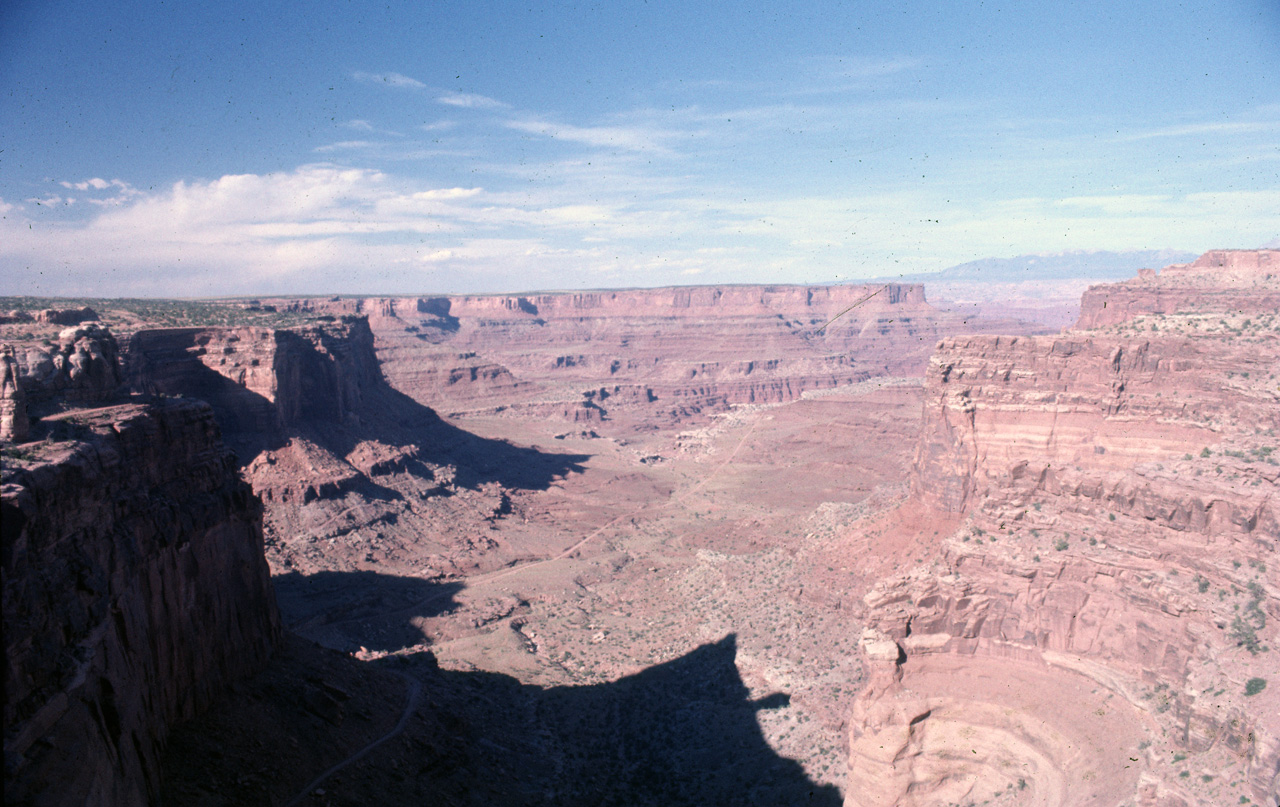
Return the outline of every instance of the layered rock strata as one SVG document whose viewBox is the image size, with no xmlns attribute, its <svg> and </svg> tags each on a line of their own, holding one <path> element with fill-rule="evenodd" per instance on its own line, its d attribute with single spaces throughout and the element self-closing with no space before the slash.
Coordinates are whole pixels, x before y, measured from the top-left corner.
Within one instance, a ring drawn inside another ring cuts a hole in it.
<svg viewBox="0 0 1280 807">
<path fill-rule="evenodd" d="M 490 536 L 493 520 L 520 511 L 510 487 L 527 478 L 544 485 L 554 474 L 571 471 L 571 461 L 494 440 L 482 440 L 442 422 L 435 412 L 389 387 L 380 373 L 372 334 L 365 316 L 323 316 L 308 326 L 286 329 L 239 327 L 137 331 L 128 342 L 125 362 L 128 385 L 137 393 L 203 399 L 211 404 L 228 443 L 236 450 L 243 474 L 263 500 L 267 553 L 273 568 L 280 573 L 371 570 L 430 578 L 507 560 L 493 555 L 498 545 Z"/>
<path fill-rule="evenodd" d="M 378 356 L 390 384 L 426 405 L 453 411 L 506 407 L 519 414 L 554 415 L 576 422 L 591 417 L 583 408 L 607 418 L 612 410 L 683 414 L 729 404 L 792 401 L 805 391 L 854 383 L 875 375 L 919 374 L 937 337 L 970 329 L 1019 327 L 1017 323 L 968 322 L 960 315 L 941 312 L 926 303 L 922 285 L 889 284 L 874 286 L 754 286 L 696 287 L 502 296 L 276 301 L 281 310 L 367 314 L 377 339 Z"/>
<path fill-rule="evenodd" d="M 354 317 L 297 329 L 273 329 L 257 327 L 141 330 L 132 335 L 126 350 L 126 376 L 132 390 L 148 394 L 197 397 L 212 404 L 228 436 L 261 444 L 278 440 L 287 429 L 305 422 L 357 423 L 362 391 L 380 379 L 373 348 L 373 336 L 364 317 Z"/>
<path fill-rule="evenodd" d="M 265 663 L 281 632 L 263 553 L 260 504 L 236 472 L 234 458 L 221 442 L 211 408 L 201 402 L 168 402 L 84 410 L 48 418 L 77 435 L 73 440 L 33 444 L 6 457 L 3 475 L 3 597 L 5 649 L 5 802 L 38 805 L 141 805 L 153 802 L 158 792 L 159 756 L 167 731 L 177 722 L 192 717 L 232 681 L 253 673 Z"/>
<path fill-rule="evenodd" d="M 1192 263 L 1171 265 L 1160 271 L 1144 270 L 1134 280 L 1091 287 L 1083 294 L 1078 328 L 1096 328 L 1123 323 L 1143 314 L 1158 315 L 1211 311 L 1244 315 L 1273 313 L 1280 309 L 1280 250 L 1219 250 L 1206 253 Z"/>
<path fill-rule="evenodd" d="M 1274 376 L 1280 361 L 1280 318 L 1275 310 L 1241 315 L 1236 292 L 1270 273 L 1266 253 L 1231 256 L 1217 293 L 1197 298 L 1199 308 L 1179 315 L 1138 314 L 1123 323 L 1051 337 L 970 337 L 941 341 L 926 376 L 926 400 L 912 483 L 914 506 L 963 522 L 943 543 L 933 566 L 883 581 L 868 593 L 867 661 L 880 684 L 869 687 L 852 721 L 849 804 L 932 805 L 968 798 L 999 804 L 1137 804 L 1169 806 L 1275 802 L 1280 776 L 1280 707 L 1272 654 L 1280 615 L 1280 577 L 1275 560 L 1280 541 L 1280 394 Z M 1000 749 L 957 749 L 956 738 L 995 730 L 1007 736 Z M 1009 681 L 1005 686 L 955 688 L 956 674 Z M 1074 698 L 1074 712 L 1034 700 L 1036 690 Z M 1108 786 L 1074 787 L 1046 771 L 1052 768 Z M 1050 741 L 1075 735 L 1107 738 L 1101 747 Z M 1107 289 L 1111 300 L 1124 300 L 1131 283 Z M 1038 739 L 1030 716 L 1053 730 Z M 1123 759 L 1129 768 L 1113 771 L 1107 760 Z M 1191 266 L 1227 259 L 1212 253 Z"/>
</svg>

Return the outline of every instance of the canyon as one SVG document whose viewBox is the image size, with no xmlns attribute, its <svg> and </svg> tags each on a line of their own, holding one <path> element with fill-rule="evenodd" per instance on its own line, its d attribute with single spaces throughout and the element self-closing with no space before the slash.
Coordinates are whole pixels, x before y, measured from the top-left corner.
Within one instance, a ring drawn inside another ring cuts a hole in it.
<svg viewBox="0 0 1280 807">
<path fill-rule="evenodd" d="M 456 297 L 285 298 L 210 304 L 209 323 L 157 328 L 154 315 L 91 300 L 98 321 L 14 312 L 0 325 L 5 441 L 6 792 L 64 794 L 60 803 L 339 804 L 746 803 L 1144 805 L 1274 804 L 1280 771 L 1280 691 L 1272 662 L 1279 608 L 1276 428 L 1280 427 L 1280 293 L 1275 250 L 1225 251 L 1085 291 L 1077 327 L 1058 333 L 1030 322 L 970 318 L 931 306 L 921 285 L 699 287 Z M 49 783 L 81 734 L 97 758 L 59 792 Z M 142 650 L 132 619 L 158 637 Z M 119 724 L 137 739 L 121 751 Z"/>
</svg>

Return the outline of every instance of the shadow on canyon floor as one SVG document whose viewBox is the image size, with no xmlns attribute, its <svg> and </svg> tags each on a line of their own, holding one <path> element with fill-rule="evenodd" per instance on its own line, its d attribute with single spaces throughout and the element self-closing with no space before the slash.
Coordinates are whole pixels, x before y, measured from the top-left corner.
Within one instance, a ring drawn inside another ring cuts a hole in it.
<svg viewBox="0 0 1280 807">
<path fill-rule="evenodd" d="M 554 479 L 584 471 L 583 464 L 592 455 L 550 452 L 476 435 L 444 420 L 431 409 L 383 383 L 368 394 L 362 413 L 362 427 L 351 431 L 348 440 L 377 440 L 391 444 L 418 445 L 427 461 L 457 467 L 456 485 L 473 489 L 487 482 L 495 482 L 509 489 L 546 490 Z"/>
<path fill-rule="evenodd" d="M 362 441 L 402 447 L 417 446 L 422 461 L 456 467 L 455 484 L 472 489 L 491 481 L 509 489 L 546 490 L 555 478 L 583 470 L 582 464 L 590 455 L 552 453 L 475 435 L 441 419 L 435 411 L 391 387 L 378 372 L 354 393 L 341 391 L 332 367 L 317 358 L 310 344 L 297 345 L 296 352 L 310 361 L 308 372 L 299 373 L 300 394 L 290 411 L 281 411 L 280 404 L 204 364 L 192 352 L 201 328 L 138 332 L 131 342 L 126 373 L 130 389 L 145 395 L 180 396 L 204 400 L 212 406 L 227 443 L 235 450 L 243 466 L 264 450 L 280 449 L 292 436 L 306 436 L 340 458 L 347 457 Z"/>
<path fill-rule="evenodd" d="M 308 575 L 293 572 L 274 576 L 272 580 L 283 620 L 294 631 L 327 647 L 342 650 L 354 650 L 361 646 L 374 650 L 396 651 L 424 642 L 422 630 L 413 624 L 414 619 L 434 617 L 451 611 L 457 606 L 453 598 L 464 586 L 460 583 L 440 583 L 413 577 L 399 577 L 368 571 L 345 572 L 323 571 Z"/>
<path fill-rule="evenodd" d="M 406 676 L 421 682 L 421 698 L 404 731 L 309 793 L 302 805 L 412 804 L 475 805 L 840 805 L 838 789 L 811 781 L 797 762 L 778 756 L 765 740 L 756 717 L 758 710 L 788 708 L 789 697 L 780 693 L 753 701 L 736 668 L 736 637 L 732 634 L 680 657 L 613 682 L 584 686 L 537 687 L 498 673 L 439 670 L 428 652 L 364 663 L 291 636 L 269 669 L 199 719 L 176 730 L 170 741 L 163 802 L 199 805 L 281 803 L 294 795 L 316 772 L 346 757 L 388 730 L 405 708 Z"/>
</svg>

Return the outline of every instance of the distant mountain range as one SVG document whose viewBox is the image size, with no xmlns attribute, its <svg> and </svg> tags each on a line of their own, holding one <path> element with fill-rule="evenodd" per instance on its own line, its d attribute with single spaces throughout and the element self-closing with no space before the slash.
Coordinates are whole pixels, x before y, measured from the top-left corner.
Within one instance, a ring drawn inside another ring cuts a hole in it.
<svg viewBox="0 0 1280 807">
<path fill-rule="evenodd" d="M 1106 251 L 1076 251 L 1043 255 L 1023 255 L 1010 258 L 986 258 L 957 265 L 935 272 L 873 278 L 872 281 L 895 281 L 963 283 L 1015 283 L 1027 281 L 1053 281 L 1079 279 L 1102 280 L 1123 280 L 1133 277 L 1139 268 L 1161 268 L 1170 264 L 1194 261 L 1198 254 L 1167 249 L 1116 252 Z"/>
</svg>

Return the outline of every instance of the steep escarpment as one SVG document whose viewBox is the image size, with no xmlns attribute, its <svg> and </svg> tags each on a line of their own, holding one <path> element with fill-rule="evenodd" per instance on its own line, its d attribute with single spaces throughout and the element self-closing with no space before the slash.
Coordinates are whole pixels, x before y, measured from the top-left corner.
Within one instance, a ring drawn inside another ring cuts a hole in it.
<svg viewBox="0 0 1280 807">
<path fill-rule="evenodd" d="M 1160 271 L 1144 270 L 1134 280 L 1091 287 L 1083 294 L 1078 328 L 1097 328 L 1119 324 L 1143 315 L 1165 315 L 1213 312 L 1246 316 L 1273 313 L 1280 309 L 1280 250 L 1219 250 L 1206 253 L 1192 263 L 1170 265 Z"/>
<path fill-rule="evenodd" d="M 283 574 L 369 570 L 425 578 L 503 563 L 540 545 L 537 526 L 528 529 L 529 541 L 495 541 L 493 520 L 517 514 L 524 523 L 519 490 L 546 486 L 552 478 L 572 471 L 578 458 L 518 447 L 504 441 L 479 438 L 442 421 L 433 411 L 391 388 L 382 377 L 368 320 L 358 315 L 323 316 L 309 325 L 287 329 L 223 328 L 144 330 L 133 334 L 126 352 L 126 375 L 132 390 L 145 393 L 209 400 L 229 442 L 238 452 L 243 474 L 264 501 L 267 554 L 274 570 Z"/>
<path fill-rule="evenodd" d="M 212 411 L 203 403 L 170 401 L 75 411 L 46 418 L 44 425 L 64 438 L 6 450 L 3 489 L 6 799 L 11 804 L 147 804 L 158 794 L 160 752 L 169 727 L 196 714 L 229 683 L 253 673 L 265 663 L 281 632 L 262 547 L 261 508 L 249 487 L 237 477 L 234 458 L 221 442 Z"/>
<path fill-rule="evenodd" d="M 126 349 L 126 376 L 132 390 L 149 394 L 191 396 L 210 402 L 229 436 L 258 446 L 280 441 L 287 430 L 304 423 L 358 423 L 363 390 L 371 387 L 380 376 L 366 319 L 354 316 L 338 322 L 320 322 L 293 330 L 252 327 L 141 330 L 132 335 Z"/>
<path fill-rule="evenodd" d="M 878 286 L 756 286 L 694 287 L 502 296 L 471 296 L 325 301 L 277 301 L 282 310 L 367 314 L 376 337 L 379 358 L 390 385 L 427 405 L 452 411 L 503 408 L 510 412 L 578 421 L 624 413 L 667 419 L 731 404 L 790 401 L 807 391 L 858 382 L 872 376 L 914 374 L 922 371 L 930 346 L 942 335 L 970 330 L 1019 328 L 1017 323 L 966 322 L 960 315 L 940 312 L 926 302 L 922 285 L 889 284 Z"/>
<path fill-rule="evenodd" d="M 1164 316 L 1148 312 L 1118 325 L 1031 338 L 977 337 L 942 340 L 929 366 L 922 429 L 912 476 L 912 506 L 962 523 L 940 546 L 932 565 L 880 582 L 865 598 L 870 626 L 864 640 L 873 679 L 852 720 L 849 804 L 942 804 L 968 797 L 1000 803 L 1192 805 L 1274 802 L 1280 780 L 1280 710 L 1272 658 L 1280 615 L 1280 576 L 1275 561 L 1280 539 L 1280 399 L 1274 373 L 1280 362 L 1280 327 L 1275 310 L 1247 315 L 1214 308 L 1231 295 L 1205 295 L 1202 308 Z M 971 749 L 965 737 L 996 732 L 1007 740 Z M 1126 283 L 1106 290 L 1113 300 L 1126 298 Z M 1249 278 L 1257 261 L 1234 259 Z"/>
<path fill-rule="evenodd" d="M 926 377 L 927 399 L 913 480 L 915 494 L 931 505 L 956 513 L 1017 478 L 1087 466 L 1091 471 L 1127 469 L 1137 463 L 1179 455 L 1218 442 L 1223 434 L 1277 424 L 1276 396 L 1267 376 L 1275 369 L 1270 352 L 1244 348 L 1223 340 L 1180 335 L 1134 338 L 1075 331 L 1061 336 L 1019 337 L 976 336 L 947 339 L 938 344 Z"/>
</svg>

